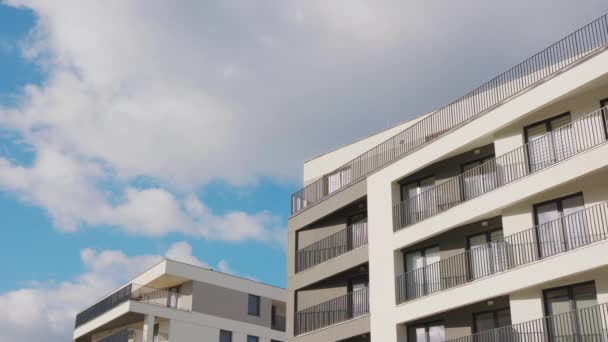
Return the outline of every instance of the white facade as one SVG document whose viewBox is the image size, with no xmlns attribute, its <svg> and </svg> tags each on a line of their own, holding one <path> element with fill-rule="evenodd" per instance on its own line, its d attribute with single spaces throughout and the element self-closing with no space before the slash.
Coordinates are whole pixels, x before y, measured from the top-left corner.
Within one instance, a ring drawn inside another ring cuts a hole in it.
<svg viewBox="0 0 608 342">
<path fill-rule="evenodd" d="M 231 336 L 231 341 L 240 342 L 248 342 L 248 336 L 256 337 L 259 342 L 285 341 L 284 323 L 285 317 L 285 290 L 246 279 L 166 259 L 83 311 L 77 317 L 73 340 L 78 341 L 88 341 L 161 342 L 220 341 L 220 330 Z M 252 311 L 249 302 L 249 296 L 257 297 L 257 313 Z M 105 301 L 113 295 L 115 299 L 108 306 Z M 114 296 L 125 288 L 124 295 Z M 92 314 L 87 314 L 87 310 L 93 310 Z"/>
<path fill-rule="evenodd" d="M 434 112 L 306 162 L 304 188 L 293 196 L 289 230 L 288 311 L 288 341 L 437 341 L 454 340 L 471 341 L 475 333 L 481 340 L 530 341 L 608 341 L 608 108 L 608 22 L 605 15 L 596 22 L 602 40 L 583 58 L 571 57 L 573 62 L 549 72 L 551 64 L 454 102 L 453 115 L 479 101 L 494 101 L 490 97 L 519 82 L 529 84 L 515 94 L 491 104 L 488 108 L 456 125 L 436 119 L 434 127 L 447 127 L 430 132 L 423 143 L 409 143 L 407 129 L 432 118 Z M 352 315 L 359 283 L 366 283 L 366 315 Z M 366 247 L 352 246 L 353 222 L 365 222 Z M 382 143 L 386 145 L 394 134 L 404 138 L 393 138 L 394 147 L 379 150 L 390 157 L 379 156 L 375 165 L 370 150 Z M 349 172 L 346 182 L 334 183 L 335 170 Z M 348 313 L 334 320 L 331 311 L 344 310 Z M 323 312 L 309 320 L 311 309 Z M 366 151 L 369 156 L 350 163 Z M 364 216 L 366 221 L 354 220 L 354 215 Z M 566 39 L 578 42 L 576 34 Z M 416 148 L 404 151 L 408 143 Z"/>
</svg>

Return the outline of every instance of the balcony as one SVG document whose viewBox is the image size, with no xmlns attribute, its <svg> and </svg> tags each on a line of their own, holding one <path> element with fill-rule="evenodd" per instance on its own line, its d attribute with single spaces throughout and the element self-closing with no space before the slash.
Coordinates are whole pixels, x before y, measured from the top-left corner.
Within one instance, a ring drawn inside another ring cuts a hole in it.
<svg viewBox="0 0 608 342">
<path fill-rule="evenodd" d="M 596 20 L 481 86 L 468 94 L 442 108 L 330 173 L 293 194 L 291 213 L 296 214 L 334 194 L 354 183 L 364 179 L 372 173 L 426 145 L 452 130 L 498 106 L 505 101 L 546 80 L 605 47 L 608 43 L 608 15 L 604 15 Z"/>
<path fill-rule="evenodd" d="M 608 342 L 608 304 L 601 304 L 581 309 L 526 322 L 486 331 L 472 335 L 454 339 L 446 340 L 450 342 Z"/>
<path fill-rule="evenodd" d="M 276 315 L 272 317 L 271 328 L 271 329 L 284 332 L 286 331 L 286 317 L 284 316 Z"/>
<path fill-rule="evenodd" d="M 364 246 L 368 244 L 367 224 L 367 219 L 349 226 L 347 228 L 314 243 L 296 252 L 296 274 L 337 257 L 355 249 Z"/>
<path fill-rule="evenodd" d="M 92 306 L 77 314 L 75 325 L 76 328 L 100 316 L 127 301 L 134 301 L 186 311 L 189 311 L 189 308 L 185 306 L 181 298 L 181 293 L 165 289 L 160 289 L 134 284 L 129 284 L 113 293 Z"/>
<path fill-rule="evenodd" d="M 295 335 L 301 335 L 307 333 L 360 317 L 369 314 L 369 297 L 367 287 L 354 291 L 342 296 L 297 312 L 295 316 L 294 329 Z"/>
<path fill-rule="evenodd" d="M 599 204 L 515 234 L 510 235 L 454 256 L 405 273 L 396 277 L 396 288 L 397 304 L 403 303 L 499 273 L 555 255 L 564 253 L 596 242 L 608 240 L 608 201 Z"/>
<path fill-rule="evenodd" d="M 393 228 L 395 232 L 439 214 L 458 205 L 476 198 L 488 192 L 499 188 L 527 176 L 541 171 L 559 162 L 606 142 L 608 138 L 608 108 L 604 107 L 539 138 L 521 147 L 489 161 L 458 176 L 450 179 L 398 204 L 393 207 Z"/>
<path fill-rule="evenodd" d="M 143 342 L 143 330 L 137 329 L 132 329 L 128 328 L 130 329 L 125 329 L 111 335 L 98 341 L 100 342 Z M 168 342 L 169 340 L 168 335 L 163 333 L 155 333 L 152 340 L 154 342 Z"/>
</svg>

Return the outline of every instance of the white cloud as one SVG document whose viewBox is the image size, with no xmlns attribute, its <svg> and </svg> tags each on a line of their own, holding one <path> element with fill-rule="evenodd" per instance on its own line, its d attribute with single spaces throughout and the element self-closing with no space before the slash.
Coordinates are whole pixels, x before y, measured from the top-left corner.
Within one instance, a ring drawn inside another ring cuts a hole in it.
<svg viewBox="0 0 608 342">
<path fill-rule="evenodd" d="M 64 341 L 71 340 L 71 336 L 76 313 L 128 280 L 162 260 L 163 256 L 154 255 L 129 256 L 120 251 L 113 250 L 99 251 L 84 248 L 81 252 L 81 260 L 86 271 L 70 281 L 38 283 L 34 283 L 28 287 L 0 294 L 0 339 L 4 342 Z M 179 242 L 170 246 L 164 256 L 179 261 L 205 267 L 209 266 L 192 255 L 192 246 L 185 242 Z M 225 260 L 221 260 L 216 268 L 221 271 L 231 271 Z"/>
<path fill-rule="evenodd" d="M 49 76 L 41 85 L 27 85 L 17 106 L 0 109 L 0 126 L 17 132 L 34 148 L 36 159 L 31 167 L 0 160 L 0 188 L 17 194 L 21 199 L 46 209 L 58 228 L 72 231 L 84 225 L 120 226 L 130 233 L 160 236 L 170 232 L 229 241 L 253 240 L 282 241 L 285 237 L 277 217 L 265 211 L 249 214 L 236 210 L 217 216 L 191 194 L 214 179 L 238 185 L 250 184 L 264 176 L 276 181 L 297 179 L 302 159 L 384 127 L 387 121 L 398 122 L 446 102 L 479 82 L 591 19 L 607 8 L 604 0 L 592 0 L 584 7 L 568 1 L 538 0 L 533 7 L 525 0 L 493 2 L 470 0 L 454 4 L 436 1 L 419 2 L 388 0 L 373 2 L 358 0 L 267 1 L 189 2 L 180 5 L 164 1 L 106 1 L 102 2 L 10 0 L 5 3 L 32 9 L 39 20 L 29 39 L 22 43 L 24 57 L 42 66 Z M 157 187 L 132 188 L 133 179 L 150 178 Z M 568 22 L 552 20 L 567 12 Z M 115 188 L 108 194 L 107 183 Z"/>
</svg>

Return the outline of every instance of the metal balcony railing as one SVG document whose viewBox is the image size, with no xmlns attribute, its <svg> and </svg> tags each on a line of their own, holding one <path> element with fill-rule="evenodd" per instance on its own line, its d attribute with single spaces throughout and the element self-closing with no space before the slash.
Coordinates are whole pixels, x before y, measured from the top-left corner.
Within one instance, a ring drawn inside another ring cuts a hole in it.
<svg viewBox="0 0 608 342">
<path fill-rule="evenodd" d="M 451 288 L 505 271 L 551 256 L 567 252 L 596 242 L 608 240 L 608 202 L 604 202 L 563 217 L 505 237 L 418 269 L 407 272 L 396 277 L 396 292 L 398 304 Z"/>
<path fill-rule="evenodd" d="M 347 186 L 363 179 L 373 172 L 406 155 L 451 130 L 481 115 L 512 97 L 553 76 L 603 48 L 608 44 L 608 14 L 599 18 L 488 82 L 459 99 L 438 110 L 394 136 L 298 191 L 292 194 L 291 213 L 295 214 L 317 203 Z"/>
<path fill-rule="evenodd" d="M 585 116 L 501 156 L 490 160 L 479 166 L 450 179 L 398 204 L 393 207 L 393 230 L 397 231 L 441 213 L 453 207 L 463 203 L 529 175 L 540 171 L 559 162 L 608 141 L 608 111 L 606 107 Z"/>
<path fill-rule="evenodd" d="M 300 272 L 330 260 L 357 248 L 367 245 L 368 241 L 367 224 L 367 219 L 366 220 L 353 224 L 342 230 L 336 233 L 314 243 L 296 252 L 296 272 Z"/>
<path fill-rule="evenodd" d="M 76 319 L 75 326 L 78 327 L 109 311 L 115 307 L 125 302 L 130 300 L 182 310 L 188 311 L 189 309 L 181 299 L 181 293 L 170 290 L 153 288 L 136 284 L 129 284 L 76 315 Z"/>
<path fill-rule="evenodd" d="M 447 342 L 608 342 L 608 304 L 605 303 L 573 311 L 546 317 L 513 325 L 491 330 L 459 338 L 447 340 Z"/>
<path fill-rule="evenodd" d="M 129 329 L 124 329 L 113 334 L 98 341 L 100 342 L 143 342 L 143 330 L 139 329 L 135 329 L 127 328 Z M 168 335 L 164 333 L 158 333 L 153 336 L 152 342 L 168 342 L 169 340 Z"/>
<path fill-rule="evenodd" d="M 369 314 L 369 297 L 367 288 L 363 288 L 306 309 L 296 312 L 295 316 L 294 329 L 295 335 L 299 335 L 310 332 L 365 315 Z"/>
</svg>

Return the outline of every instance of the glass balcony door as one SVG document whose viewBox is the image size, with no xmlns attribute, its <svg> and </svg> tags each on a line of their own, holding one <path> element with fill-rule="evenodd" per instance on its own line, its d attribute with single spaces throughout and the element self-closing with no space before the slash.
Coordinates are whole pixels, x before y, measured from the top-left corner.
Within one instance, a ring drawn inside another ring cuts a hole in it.
<svg viewBox="0 0 608 342">
<path fill-rule="evenodd" d="M 475 339 L 476 342 L 512 341 L 511 336 L 503 331 L 497 332 L 491 332 L 483 334 L 481 333 L 488 331 L 509 326 L 513 323 L 511 321 L 510 308 L 504 308 L 502 309 L 494 310 L 476 313 L 474 315 L 473 330 L 475 334 L 478 334 Z"/>
<path fill-rule="evenodd" d="M 367 277 L 361 277 L 349 280 L 349 286 L 348 292 L 352 294 L 351 297 L 349 311 L 349 317 L 358 317 L 368 313 L 368 303 L 367 294 L 364 290 L 368 287 L 368 281 Z"/>
<path fill-rule="evenodd" d="M 534 124 L 523 128 L 528 146 L 528 155 L 530 172 L 535 172 L 548 166 L 573 154 L 576 149 L 576 143 L 569 125 L 571 122 L 571 116 L 569 112 Z M 549 135 L 546 134 L 552 132 L 554 133 Z"/>
<path fill-rule="evenodd" d="M 409 337 L 408 341 L 417 342 L 440 342 L 445 341 L 445 328 L 443 322 L 434 322 L 432 323 L 428 323 L 417 325 L 410 327 L 409 332 Z"/>
<path fill-rule="evenodd" d="M 535 217 L 537 225 L 537 231 L 539 243 L 539 250 L 541 257 L 545 257 L 587 244 L 591 241 L 591 237 L 588 228 L 586 216 L 584 209 L 584 201 L 582 193 L 550 201 L 535 205 Z"/>
<path fill-rule="evenodd" d="M 406 208 L 407 214 L 406 220 L 412 223 L 418 222 L 425 217 L 425 212 L 431 211 L 434 201 L 427 196 L 419 196 L 435 185 L 435 177 L 428 177 L 422 179 L 401 185 L 401 201 L 407 201 L 408 207 Z"/>
<path fill-rule="evenodd" d="M 602 314 L 600 310 L 595 310 L 591 307 L 598 305 L 596 293 L 595 284 L 592 282 L 567 286 L 544 291 L 545 306 L 548 317 L 548 329 L 550 340 L 554 342 L 569 341 L 581 342 L 592 341 L 603 341 L 602 320 Z"/>
<path fill-rule="evenodd" d="M 347 250 L 357 249 L 355 248 L 361 247 L 367 244 L 367 232 L 366 228 L 367 212 L 354 215 L 348 218 L 347 223 Z"/>
<path fill-rule="evenodd" d="M 497 187 L 495 160 L 493 155 L 482 159 L 478 160 L 462 165 L 463 181 L 462 188 L 463 186 L 463 195 L 465 200 L 469 200 L 494 189 Z"/>
<path fill-rule="evenodd" d="M 439 272 L 439 268 L 434 267 L 432 271 L 429 270 L 427 266 L 436 263 L 440 261 L 440 250 L 438 246 L 434 246 L 432 247 L 426 248 L 407 253 L 405 257 L 406 265 L 406 294 L 408 298 L 414 298 L 440 290 L 440 282 L 441 276 Z"/>
<path fill-rule="evenodd" d="M 346 169 L 339 170 L 326 176 L 327 180 L 327 193 L 330 194 L 334 192 L 351 183 L 353 179 L 352 170 L 351 168 L 344 168 Z"/>
<path fill-rule="evenodd" d="M 470 236 L 467 239 L 469 254 L 469 267 L 471 279 L 476 279 L 498 272 L 508 269 L 508 245 L 503 239 L 503 233 L 502 228 L 494 230 Z"/>
</svg>

